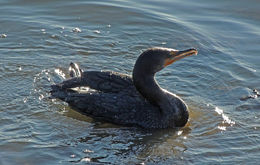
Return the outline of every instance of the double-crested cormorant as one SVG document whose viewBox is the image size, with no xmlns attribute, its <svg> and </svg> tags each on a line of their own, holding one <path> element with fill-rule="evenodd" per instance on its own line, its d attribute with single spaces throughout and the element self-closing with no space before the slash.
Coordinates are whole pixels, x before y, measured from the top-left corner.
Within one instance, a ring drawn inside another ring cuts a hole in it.
<svg viewBox="0 0 260 165">
<path fill-rule="evenodd" d="M 183 58 L 197 53 L 197 49 L 190 49 L 182 51 L 166 48 L 150 48 L 142 53 L 138 58 L 133 69 L 132 77 L 129 75 L 111 71 L 87 71 L 83 72 L 76 64 L 72 63 L 70 67 L 71 69 L 71 76 L 75 76 L 59 84 L 52 85 L 52 89 L 51 94 L 53 98 L 58 98 L 66 102 L 71 106 L 82 112 L 95 118 L 101 118 L 106 121 L 122 125 L 139 126 L 146 128 L 167 128 L 182 127 L 187 123 L 189 115 L 187 107 L 183 100 L 174 94 L 163 89 L 159 86 L 154 78 L 156 72 L 161 70 L 168 65 Z M 72 89 L 78 87 L 88 87 L 90 90 L 81 91 Z"/>
</svg>

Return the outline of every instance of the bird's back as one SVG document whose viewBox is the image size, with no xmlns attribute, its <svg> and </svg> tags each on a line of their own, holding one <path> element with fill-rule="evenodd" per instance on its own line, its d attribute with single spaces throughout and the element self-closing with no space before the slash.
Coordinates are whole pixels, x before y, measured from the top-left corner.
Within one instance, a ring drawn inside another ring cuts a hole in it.
<svg viewBox="0 0 260 165">
<path fill-rule="evenodd" d="M 81 77 L 75 77 L 67 80 L 59 84 L 52 86 L 52 92 L 51 90 L 52 97 L 60 99 L 68 103 L 72 107 L 85 114 L 90 115 L 96 118 L 101 118 L 107 121 L 114 123 L 125 125 L 138 125 L 144 127 L 158 127 L 157 121 L 155 121 L 159 114 L 158 108 L 152 105 L 142 97 L 133 84 L 132 78 L 128 75 L 115 72 L 107 71 L 86 71 L 88 72 L 83 72 Z M 82 86 L 90 88 L 89 90 L 81 90 L 75 87 Z"/>
</svg>

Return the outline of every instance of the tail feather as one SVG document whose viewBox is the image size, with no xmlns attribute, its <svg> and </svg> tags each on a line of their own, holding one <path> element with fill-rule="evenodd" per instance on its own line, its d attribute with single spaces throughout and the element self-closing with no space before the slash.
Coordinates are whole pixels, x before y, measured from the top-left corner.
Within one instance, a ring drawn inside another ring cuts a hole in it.
<svg viewBox="0 0 260 165">
<path fill-rule="evenodd" d="M 82 75 L 83 70 L 81 69 L 80 68 L 78 64 L 72 62 L 70 63 L 69 72 L 71 73 L 69 73 L 71 77 L 81 77 Z"/>
</svg>

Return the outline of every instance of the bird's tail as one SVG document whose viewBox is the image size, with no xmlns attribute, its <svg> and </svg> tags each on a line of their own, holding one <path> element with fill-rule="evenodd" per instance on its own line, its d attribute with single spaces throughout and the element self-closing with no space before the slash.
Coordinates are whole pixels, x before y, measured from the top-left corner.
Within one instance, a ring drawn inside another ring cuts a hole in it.
<svg viewBox="0 0 260 165">
<path fill-rule="evenodd" d="M 81 69 L 80 68 L 78 64 L 76 63 L 71 62 L 70 65 L 69 69 L 69 73 L 71 77 L 81 77 L 82 75 L 83 70 Z"/>
<path fill-rule="evenodd" d="M 76 92 L 69 88 L 64 88 L 63 84 L 61 83 L 59 84 L 57 84 L 51 85 L 51 89 L 50 94 L 51 92 L 51 97 L 49 98 L 58 98 L 65 101 L 66 100 L 69 98 L 72 93 L 76 93 Z M 71 62 L 70 65 L 69 70 L 69 74 L 71 78 L 81 78 L 82 76 L 83 70 L 81 69 L 80 68 L 78 64 L 74 63 Z"/>
</svg>

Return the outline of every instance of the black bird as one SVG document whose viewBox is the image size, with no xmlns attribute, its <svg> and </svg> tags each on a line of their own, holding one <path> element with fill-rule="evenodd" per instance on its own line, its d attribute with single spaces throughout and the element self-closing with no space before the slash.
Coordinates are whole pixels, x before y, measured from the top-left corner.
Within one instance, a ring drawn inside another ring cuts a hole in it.
<svg viewBox="0 0 260 165">
<path fill-rule="evenodd" d="M 59 84 L 52 85 L 52 91 L 51 92 L 52 98 L 58 98 L 68 103 L 72 107 L 83 113 L 91 116 L 95 118 L 100 118 L 106 121 L 121 125 L 138 126 L 145 128 L 171 128 L 184 126 L 188 122 L 189 115 L 187 107 L 183 100 L 174 94 L 160 87 L 154 78 L 156 73 L 174 62 L 183 58 L 197 53 L 197 49 L 190 49 L 182 51 L 166 48 L 150 48 L 145 51 L 138 57 L 133 70 L 132 77 L 129 75 L 111 71 L 87 71 L 83 72 L 75 63 L 71 63 L 70 68 L 71 72 L 71 76 L 76 75 L 76 77 L 66 80 Z M 76 87 L 88 87 L 88 90 L 80 90 Z"/>
</svg>

